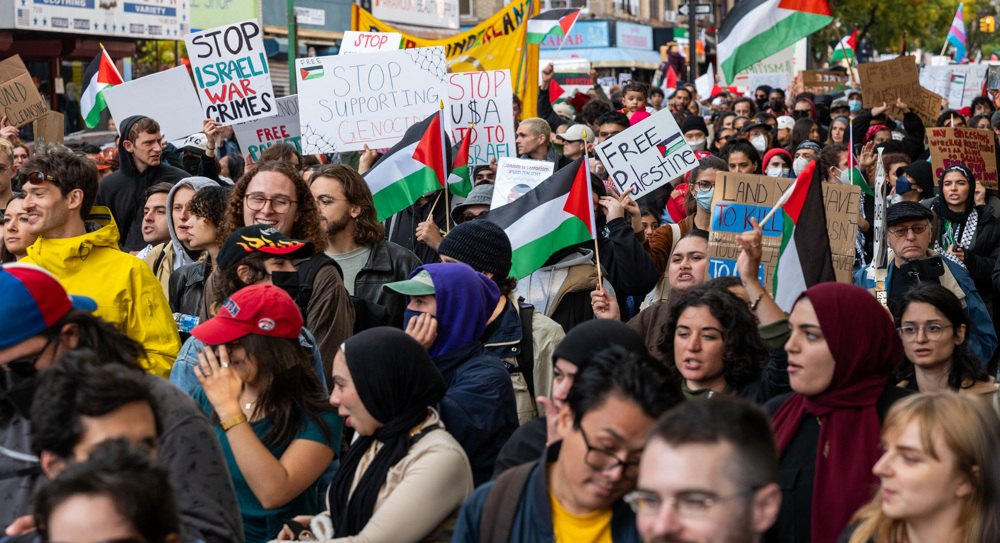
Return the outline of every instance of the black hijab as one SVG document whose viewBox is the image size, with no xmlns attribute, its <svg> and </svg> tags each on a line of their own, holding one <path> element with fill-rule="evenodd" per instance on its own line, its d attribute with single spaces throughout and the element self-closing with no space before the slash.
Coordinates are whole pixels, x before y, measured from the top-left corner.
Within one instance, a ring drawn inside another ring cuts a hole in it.
<svg viewBox="0 0 1000 543">
<path fill-rule="evenodd" d="M 330 511 L 337 538 L 356 535 L 364 528 L 372 515 L 378 495 L 385 481 L 388 470 L 405 457 L 413 442 L 409 433 L 428 417 L 428 407 L 437 404 L 445 394 L 446 384 L 423 346 L 399 329 L 388 327 L 377 327 L 362 332 L 345 341 L 341 346 L 357 393 L 368 412 L 383 425 L 370 436 L 359 436 L 344 456 L 330 487 Z M 350 490 L 359 462 L 375 440 L 384 445 L 361 477 L 352 496 Z"/>
<path fill-rule="evenodd" d="M 975 198 L 976 180 L 970 169 L 963 165 L 956 164 L 951 166 L 944 170 L 938 183 L 940 188 L 943 188 L 943 181 L 946 174 L 955 170 L 961 172 L 966 178 L 969 184 L 969 192 L 965 207 L 963 211 L 959 212 L 952 211 L 945 201 L 943 192 L 934 198 L 931 207 L 936 214 L 952 223 L 959 225 L 959 230 L 956 234 L 956 240 L 961 239 L 961 234 L 970 213 L 975 210 Z"/>
</svg>

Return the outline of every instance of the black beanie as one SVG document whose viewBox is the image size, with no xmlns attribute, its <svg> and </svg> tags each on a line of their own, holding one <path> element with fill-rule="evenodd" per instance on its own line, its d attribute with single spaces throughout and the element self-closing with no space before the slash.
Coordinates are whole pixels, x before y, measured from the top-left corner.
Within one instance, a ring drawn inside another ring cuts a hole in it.
<svg viewBox="0 0 1000 543">
<path fill-rule="evenodd" d="M 911 180 L 911 183 L 917 185 L 920 189 L 922 193 L 922 198 L 929 198 L 935 195 L 932 166 L 927 160 L 919 160 L 899 169 Z"/>
<path fill-rule="evenodd" d="M 708 137 L 708 128 L 703 118 L 698 115 L 691 115 L 684 119 L 682 126 L 682 134 L 684 134 L 691 130 L 701 130 Z"/>
<path fill-rule="evenodd" d="M 600 319 L 583 322 L 569 330 L 562 342 L 558 345 L 553 354 L 553 362 L 560 357 L 576 365 L 579 371 L 592 360 L 597 353 L 613 345 L 621 346 L 630 352 L 644 356 L 649 356 L 648 350 L 640 334 L 635 330 L 620 321 Z"/>
<path fill-rule="evenodd" d="M 508 278 L 512 264 L 512 249 L 509 239 L 503 229 L 488 220 L 471 220 L 453 227 L 441 242 L 438 251 L 439 255 L 449 257 L 466 264 L 478 271 L 492 273 L 496 281 Z"/>
</svg>

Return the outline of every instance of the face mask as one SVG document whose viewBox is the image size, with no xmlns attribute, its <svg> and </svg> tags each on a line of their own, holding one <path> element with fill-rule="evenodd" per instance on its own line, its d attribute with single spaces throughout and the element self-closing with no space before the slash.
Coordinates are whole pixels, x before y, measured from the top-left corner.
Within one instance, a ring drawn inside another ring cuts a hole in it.
<svg viewBox="0 0 1000 543">
<path fill-rule="evenodd" d="M 845 169 L 840 171 L 839 180 L 841 184 L 848 185 L 852 184 L 851 173 L 851 169 Z"/>
<path fill-rule="evenodd" d="M 850 100 L 848 103 L 849 109 L 851 113 L 859 113 L 861 110 L 861 101 L 855 100 Z"/>
<path fill-rule="evenodd" d="M 787 177 L 790 170 L 784 167 L 772 167 L 767 169 L 767 175 L 771 177 L 783 177 L 781 178 Z"/>
<path fill-rule="evenodd" d="M 806 110 L 794 110 L 793 113 L 793 118 L 797 120 L 801 119 L 805 119 L 810 117 L 810 111 Z"/>
<path fill-rule="evenodd" d="M 182 166 L 185 171 L 192 175 L 198 175 L 198 168 L 201 161 L 201 157 L 194 155 L 190 155 L 182 157 Z"/>
<path fill-rule="evenodd" d="M 289 294 L 293 300 L 297 299 L 300 285 L 298 272 L 274 271 L 271 275 L 272 284 Z"/>
<path fill-rule="evenodd" d="M 36 388 L 37 371 L 29 374 L 24 374 L 12 371 L 6 371 L 6 377 L 0 387 L 0 398 L 8 403 L 17 412 L 26 419 L 30 419 L 31 408 Z"/>
<path fill-rule="evenodd" d="M 688 145 L 695 151 L 701 151 L 705 149 L 706 145 L 706 138 L 700 138 L 702 139 L 687 141 Z"/>
<path fill-rule="evenodd" d="M 767 99 L 765 98 L 759 98 L 755 100 L 758 110 L 763 109 L 767 103 Z"/>
<path fill-rule="evenodd" d="M 806 167 L 811 161 L 804 157 L 797 157 L 793 162 L 793 170 L 796 175 L 799 175 Z"/>
<path fill-rule="evenodd" d="M 784 107 L 784 102 L 781 100 L 771 100 L 770 103 L 770 109 L 774 111 L 783 111 Z"/>
<path fill-rule="evenodd" d="M 898 195 L 902 195 L 913 190 L 912 184 L 908 178 L 904 175 L 899 175 L 897 179 L 895 186 L 897 196 Z"/>
<path fill-rule="evenodd" d="M 767 141 L 764 135 L 760 134 L 759 135 L 750 140 L 750 142 L 756 150 L 760 153 L 764 153 L 767 148 Z"/>
<path fill-rule="evenodd" d="M 705 191 L 696 191 L 695 198 L 698 205 L 701 209 L 705 211 L 709 211 L 711 206 L 712 201 L 714 196 L 714 186 L 712 189 Z"/>
<path fill-rule="evenodd" d="M 831 118 L 829 110 L 821 107 L 818 109 L 818 113 L 819 121 L 821 125 L 827 126 L 831 123 Z"/>
</svg>

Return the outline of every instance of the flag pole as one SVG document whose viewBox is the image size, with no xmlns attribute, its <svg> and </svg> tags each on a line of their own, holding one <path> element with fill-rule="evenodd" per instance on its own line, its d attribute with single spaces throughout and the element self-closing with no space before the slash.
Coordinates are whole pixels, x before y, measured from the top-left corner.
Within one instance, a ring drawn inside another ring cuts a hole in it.
<svg viewBox="0 0 1000 543">
<path fill-rule="evenodd" d="M 838 40 L 838 44 L 845 53 L 845 59 L 847 55 L 846 50 L 843 46 L 843 40 L 835 21 L 832 25 L 835 31 Z M 853 61 L 849 61 L 849 70 L 848 70 L 851 82 L 853 88 L 858 88 L 855 81 L 853 71 Z"/>
<path fill-rule="evenodd" d="M 603 290 L 603 283 L 599 247 L 596 229 L 596 224 L 593 225 L 595 231 L 594 242 L 595 250 L 596 268 L 598 277 L 597 280 L 597 286 L 598 290 Z M 585 127 L 583 134 L 583 141 L 585 145 L 584 166 L 589 180 L 590 173 L 589 166 L 589 155 L 590 151 L 587 145 L 587 132 Z"/>
<path fill-rule="evenodd" d="M 797 184 L 798 178 L 781 196 L 778 201 L 766 215 L 759 224 L 763 226 L 773 217 L 778 210 L 782 208 L 789 199 Z"/>
<path fill-rule="evenodd" d="M 447 159 L 448 143 L 444 125 L 444 109 L 443 100 L 440 100 L 439 117 L 440 130 L 442 146 L 442 177 L 441 181 L 444 188 L 444 192 L 446 211 L 446 232 L 450 234 L 450 213 L 449 196 L 450 188 L 448 185 L 448 163 Z"/>
</svg>

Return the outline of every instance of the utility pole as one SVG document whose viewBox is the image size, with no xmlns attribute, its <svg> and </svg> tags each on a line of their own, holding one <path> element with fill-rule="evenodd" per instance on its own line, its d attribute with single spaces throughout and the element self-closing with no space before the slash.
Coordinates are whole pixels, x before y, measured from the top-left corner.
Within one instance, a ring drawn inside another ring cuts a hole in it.
<svg viewBox="0 0 1000 543">
<path fill-rule="evenodd" d="M 289 85 L 289 95 L 297 94 L 297 86 L 295 62 L 298 48 L 297 37 L 297 19 L 295 9 L 294 0 L 287 0 L 288 55 Z"/>
<path fill-rule="evenodd" d="M 689 82 L 694 83 L 698 76 L 697 44 L 697 36 L 696 31 L 697 25 L 696 21 L 695 4 L 697 0 L 688 0 L 689 14 L 688 12 L 689 24 L 689 54 L 690 78 Z"/>
</svg>

